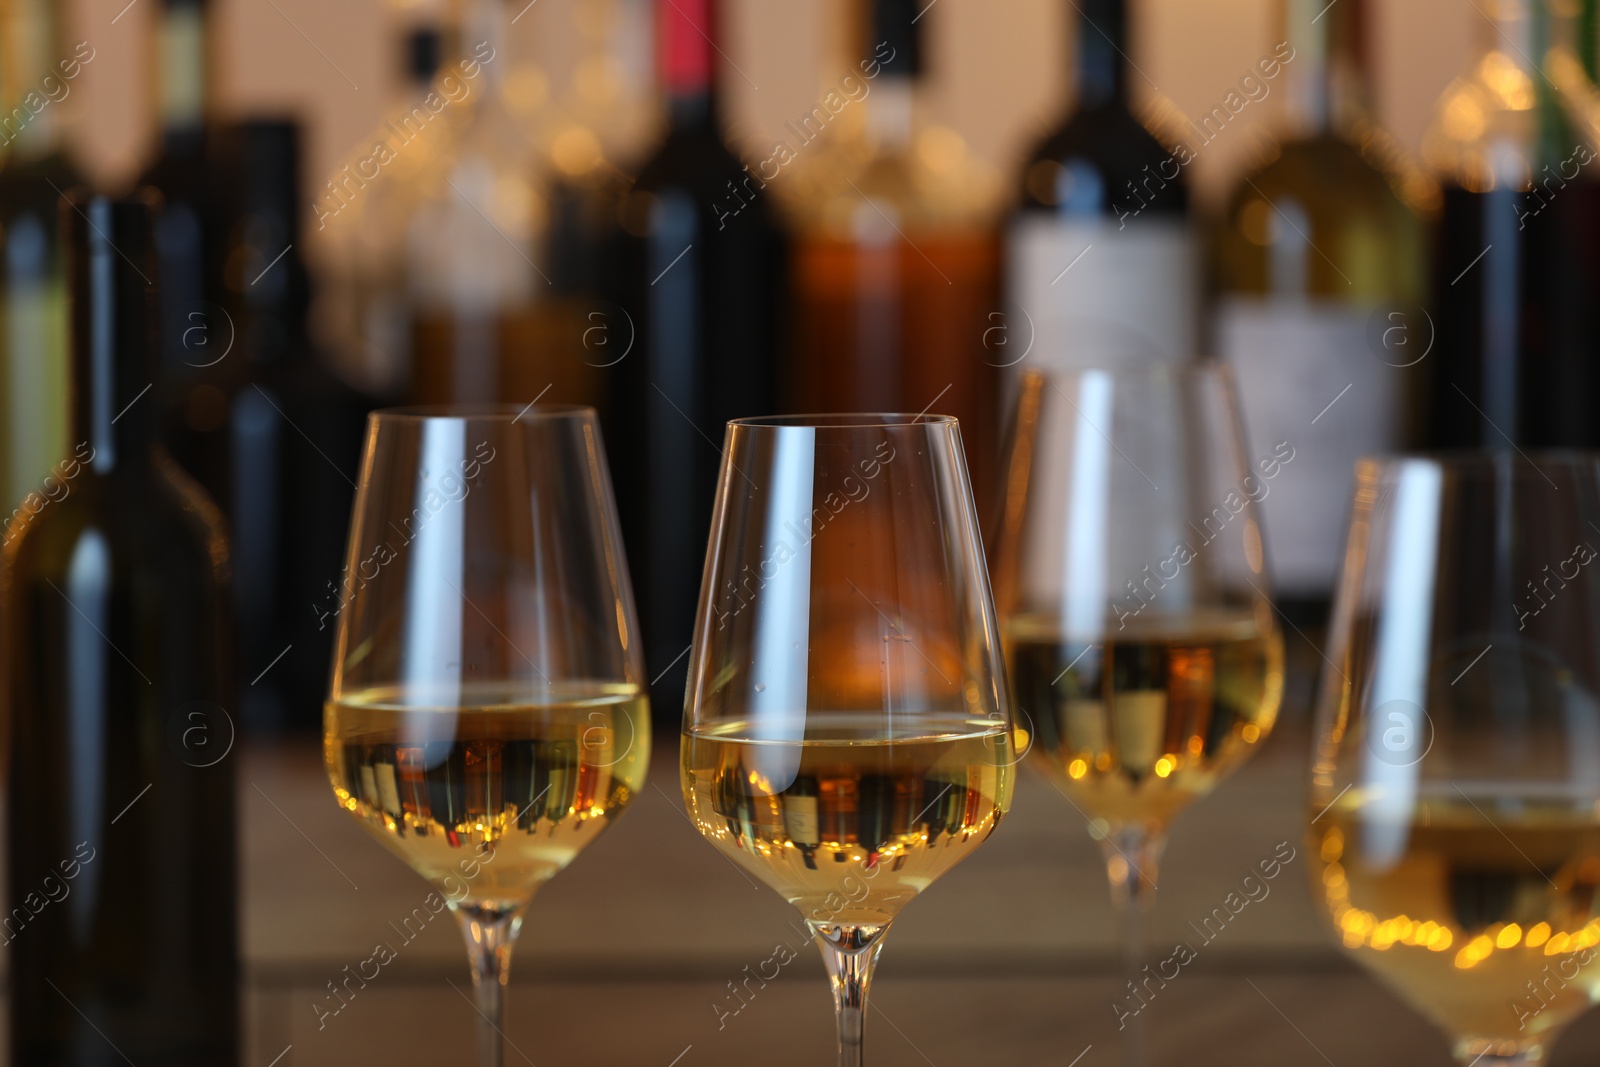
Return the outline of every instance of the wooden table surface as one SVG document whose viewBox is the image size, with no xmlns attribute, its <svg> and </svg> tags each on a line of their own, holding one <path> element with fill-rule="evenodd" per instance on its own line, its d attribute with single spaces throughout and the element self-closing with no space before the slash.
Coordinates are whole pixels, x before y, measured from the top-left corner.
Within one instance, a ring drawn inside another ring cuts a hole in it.
<svg viewBox="0 0 1600 1067">
<path fill-rule="evenodd" d="M 820 960 L 796 930 L 797 912 L 716 853 L 688 824 L 678 793 L 675 736 L 659 739 L 649 782 L 636 805 L 534 901 L 519 941 L 507 1007 L 508 1064 L 697 1067 L 716 1064 L 824 1065 L 833 1062 L 831 1004 Z M 1161 896 L 1147 921 L 1149 961 L 1164 959 L 1178 940 L 1198 945 L 1198 955 L 1145 1010 L 1156 1065 L 1448 1067 L 1445 1038 L 1340 953 L 1311 903 L 1302 833 L 1310 669 L 1296 671 L 1280 727 L 1250 765 L 1178 820 L 1160 877 Z M 247 1060 L 251 1067 L 470 1063 L 475 1019 L 463 947 L 453 922 L 443 915 L 406 944 L 394 929 L 430 889 L 335 806 L 315 744 L 299 741 L 237 751 L 242 821 Z M 1012 812 L 992 839 L 896 920 L 874 982 L 868 1026 L 869 1055 L 874 1066 L 968 1064 L 1117 1065 L 1118 925 L 1085 821 L 1051 785 L 1030 772 L 1022 778 Z M 1242 877 L 1286 840 L 1299 852 L 1262 900 L 1251 904 L 1211 942 L 1202 944 L 1188 925 L 1218 906 Z M 398 956 L 333 1016 L 327 987 L 370 956 L 378 941 L 399 945 Z M 1550 1061 L 1556 1067 L 1600 1062 L 1600 1012 L 1572 1026 Z M 772 981 L 735 1001 L 730 992 L 782 945 L 797 953 Z"/>
</svg>

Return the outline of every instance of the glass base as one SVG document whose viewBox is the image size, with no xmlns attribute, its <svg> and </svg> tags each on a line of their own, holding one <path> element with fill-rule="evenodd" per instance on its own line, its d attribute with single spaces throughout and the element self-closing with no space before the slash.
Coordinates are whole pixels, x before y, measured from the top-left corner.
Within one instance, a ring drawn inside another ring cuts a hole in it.
<svg viewBox="0 0 1600 1067">
<path fill-rule="evenodd" d="M 1457 1063 L 1466 1067 L 1528 1067 L 1545 1062 L 1543 1045 L 1519 1046 L 1517 1042 L 1470 1038 L 1457 1041 L 1453 1051 Z"/>
</svg>

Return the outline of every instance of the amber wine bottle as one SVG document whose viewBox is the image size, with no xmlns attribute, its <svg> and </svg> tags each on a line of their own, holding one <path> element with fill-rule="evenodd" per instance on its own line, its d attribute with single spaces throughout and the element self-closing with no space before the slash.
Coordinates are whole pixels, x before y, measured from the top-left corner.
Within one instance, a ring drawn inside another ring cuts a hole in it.
<svg viewBox="0 0 1600 1067">
<path fill-rule="evenodd" d="M 930 121 L 934 72 L 927 69 L 923 33 L 942 16 L 911 0 L 863 0 L 842 7 L 840 74 L 821 100 L 852 99 L 835 116 L 823 105 L 785 129 L 795 161 L 792 177 L 773 181 L 774 190 L 792 190 L 796 239 L 792 253 L 793 333 L 789 389 L 782 406 L 794 411 L 921 411 L 957 416 L 975 491 L 983 503 L 998 446 L 996 394 L 999 372 L 984 342 L 998 298 L 998 247 L 993 231 L 994 182 L 952 129 Z"/>
<path fill-rule="evenodd" d="M 65 491 L 31 516 L 5 550 L 3 605 L 4 703 L 11 730 L 7 805 L 9 897 L 0 930 L 9 955 L 10 1056 L 18 1064 L 234 1065 L 238 1044 L 234 799 L 229 646 L 228 549 L 218 511 L 157 445 L 155 208 L 159 197 L 148 192 L 125 203 L 75 193 L 64 207 L 71 314 L 74 450 L 61 469 Z"/>
</svg>

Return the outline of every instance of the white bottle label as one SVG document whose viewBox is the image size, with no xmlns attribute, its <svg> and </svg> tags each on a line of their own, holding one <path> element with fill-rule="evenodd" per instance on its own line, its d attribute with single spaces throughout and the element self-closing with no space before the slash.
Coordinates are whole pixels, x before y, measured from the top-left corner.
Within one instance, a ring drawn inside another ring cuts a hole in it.
<svg viewBox="0 0 1600 1067">
<path fill-rule="evenodd" d="M 1397 449 L 1403 417 L 1401 372 L 1373 354 L 1366 335 L 1371 310 L 1308 300 L 1229 298 L 1219 304 L 1217 318 L 1218 353 L 1234 367 L 1251 457 L 1269 454 L 1280 441 L 1294 448 L 1294 461 L 1282 477 L 1261 486 L 1267 495 L 1261 500 L 1269 563 L 1278 592 L 1325 597 L 1332 590 L 1343 550 L 1354 463 L 1363 456 Z"/>
<path fill-rule="evenodd" d="M 379 763 L 375 768 L 376 787 L 381 809 L 397 819 L 401 818 L 402 810 L 397 784 L 396 769 L 394 765 L 389 763 Z M 361 771 L 364 781 L 369 768 L 362 766 Z"/>
<path fill-rule="evenodd" d="M 816 844 L 820 842 L 817 798 L 813 796 L 798 796 L 793 795 L 784 797 L 783 804 L 788 834 L 791 840 L 801 845 Z"/>
<path fill-rule="evenodd" d="M 1197 264 L 1193 239 L 1186 224 L 1178 220 L 1132 219 L 1121 229 L 1116 219 L 1067 219 L 1040 213 L 1025 213 L 1013 220 L 1008 249 L 1006 348 L 992 351 L 991 362 L 1047 370 L 1087 366 L 1110 367 L 1186 362 L 1193 358 L 1196 344 Z"/>
<path fill-rule="evenodd" d="M 1169 694 L 1164 690 L 1132 690 L 1118 692 L 1114 697 L 1114 727 L 1118 761 L 1125 770 L 1138 775 L 1149 775 L 1162 755 Z"/>
</svg>

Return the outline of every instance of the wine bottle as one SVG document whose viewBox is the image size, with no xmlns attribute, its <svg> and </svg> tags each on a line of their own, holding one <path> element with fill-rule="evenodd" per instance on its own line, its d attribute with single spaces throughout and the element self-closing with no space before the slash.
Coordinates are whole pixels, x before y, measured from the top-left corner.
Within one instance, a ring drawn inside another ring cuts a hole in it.
<svg viewBox="0 0 1600 1067">
<path fill-rule="evenodd" d="M 412 314 L 412 396 L 422 404 L 544 400 L 604 407 L 606 380 L 600 361 L 587 357 L 584 340 L 591 303 L 562 286 L 550 252 L 556 165 L 508 108 L 505 83 L 512 67 L 506 0 L 468 0 L 462 5 L 461 52 L 450 61 L 471 89 L 449 103 L 449 124 L 455 133 L 446 152 L 410 151 L 424 165 L 420 183 L 426 193 L 406 217 L 406 266 Z M 358 197 L 371 183 L 356 175 Z"/>
<path fill-rule="evenodd" d="M 88 41 L 66 48 L 54 0 L 13 0 L 0 15 L 0 93 L 7 109 L 0 119 L 0 149 L 7 153 L 0 175 L 0 500 L 8 517 L 25 494 L 41 491 L 42 480 L 68 452 L 67 320 L 64 259 L 55 222 L 59 193 L 83 181 L 65 146 L 62 131 L 73 106 L 73 84 L 96 53 Z"/>
<path fill-rule="evenodd" d="M 65 209 L 72 311 L 73 437 L 87 446 L 68 495 L 34 515 L 6 551 L 4 598 L 5 698 L 10 725 L 8 824 L 10 1045 L 12 1062 L 87 1065 L 109 1063 L 236 1064 L 239 1039 L 233 745 L 228 548 L 218 510 L 157 444 L 159 409 L 149 388 L 157 372 L 153 192 L 122 203 L 74 193 Z"/>
<path fill-rule="evenodd" d="M 1215 352 L 1234 366 L 1252 456 L 1268 455 L 1277 443 L 1289 440 L 1295 448 L 1295 472 L 1262 497 L 1275 590 L 1286 599 L 1326 608 L 1342 548 L 1347 491 L 1356 459 L 1405 447 L 1421 372 L 1417 359 L 1427 344 L 1426 327 L 1416 311 L 1426 286 L 1427 239 L 1418 211 L 1428 209 L 1427 184 L 1391 162 L 1399 157 L 1391 140 L 1370 118 L 1366 0 L 1345 0 L 1330 9 L 1313 0 L 1283 0 L 1280 9 L 1287 46 L 1262 59 L 1252 79 L 1289 100 L 1286 124 L 1264 160 L 1241 179 L 1230 198 L 1215 243 Z"/>
<path fill-rule="evenodd" d="M 665 714 L 681 703 L 695 603 L 721 458 L 716 446 L 727 419 L 773 411 L 784 249 L 771 196 L 751 194 L 750 173 L 723 139 L 715 67 L 718 24 L 716 0 L 658 0 L 659 72 L 670 118 L 666 135 L 617 207 L 617 225 L 607 243 L 607 288 L 611 305 L 591 317 L 592 363 L 613 363 L 613 414 L 606 431 L 629 561 L 636 588 L 655 706 Z"/>
<path fill-rule="evenodd" d="M 997 361 L 1018 367 L 1118 366 L 1180 363 L 1191 359 L 1198 345 L 1198 260 L 1189 218 L 1187 182 L 1177 159 L 1134 117 L 1129 92 L 1131 69 L 1127 0 L 1073 0 L 1076 57 L 1073 104 L 1063 124 L 1040 141 L 1023 168 L 1020 204 L 1008 228 L 1006 342 Z"/>
<path fill-rule="evenodd" d="M 313 312 L 320 335 L 330 347 L 340 373 L 371 394 L 400 397 L 408 391 L 412 360 L 410 307 L 407 294 L 406 221 L 427 193 L 422 183 L 430 158 L 450 152 L 454 103 L 468 98 L 476 85 L 457 68 L 444 71 L 445 55 L 457 62 L 459 43 L 435 4 L 396 4 L 404 24 L 395 37 L 397 88 L 383 121 L 362 139 L 312 198 L 314 228 L 328 252 Z M 433 82 L 444 73 L 451 79 L 436 93 Z"/>
<path fill-rule="evenodd" d="M 1562 45 L 1557 10 L 1535 0 L 1496 0 L 1484 29 L 1482 49 L 1467 73 L 1456 79 L 1441 99 L 1435 124 L 1424 140 L 1425 155 L 1443 187 L 1429 305 L 1436 338 L 1428 360 L 1427 443 L 1435 447 L 1588 447 L 1600 442 L 1600 425 L 1593 417 L 1600 379 L 1593 355 L 1600 342 L 1600 254 L 1593 237 L 1600 229 L 1600 183 L 1590 127 L 1574 128 L 1573 117 L 1584 109 L 1566 78 L 1553 83 L 1543 71 L 1578 65 Z"/>
<path fill-rule="evenodd" d="M 226 443 L 232 466 L 227 506 L 234 533 L 239 650 L 242 672 L 254 680 L 241 686 L 240 708 L 250 726 L 263 729 L 319 727 L 336 616 L 348 593 L 342 573 L 346 528 L 367 413 L 374 403 L 327 368 L 307 329 L 310 282 L 301 256 L 300 131 L 292 121 L 248 120 L 218 131 L 217 172 L 223 176 L 228 224 L 222 281 L 236 336 L 233 359 L 243 378 L 230 400 Z"/>
<path fill-rule="evenodd" d="M 815 855 L 820 844 L 818 805 L 818 784 L 814 775 L 797 776 L 782 798 L 787 836 L 800 852 L 806 867 L 811 870 L 817 870 Z"/>
<path fill-rule="evenodd" d="M 223 183 L 211 155 L 208 95 L 210 69 L 207 34 L 209 0 L 164 0 L 153 21 L 152 68 L 157 72 L 156 99 L 160 135 L 159 153 L 139 181 L 161 192 L 163 206 L 157 221 L 156 242 L 162 280 L 160 325 L 165 446 L 220 506 L 226 507 L 230 490 L 229 408 L 244 375 L 236 351 L 236 323 L 230 320 L 218 282 L 225 227 L 222 201 Z"/>
<path fill-rule="evenodd" d="M 925 121 L 923 31 L 939 14 L 909 0 L 867 0 L 849 9 L 860 16 L 842 36 L 848 51 L 839 64 L 849 71 L 826 89 L 809 115 L 785 128 L 795 137 L 758 168 L 765 180 L 773 163 L 795 168 L 794 352 L 787 406 L 799 411 L 928 411 L 958 416 L 974 486 L 982 498 L 997 450 L 997 362 L 984 351 L 984 336 L 997 303 L 999 251 L 993 228 L 994 182 L 969 156 L 958 133 Z M 787 174 L 768 180 L 775 188 L 792 182 Z"/>
</svg>

